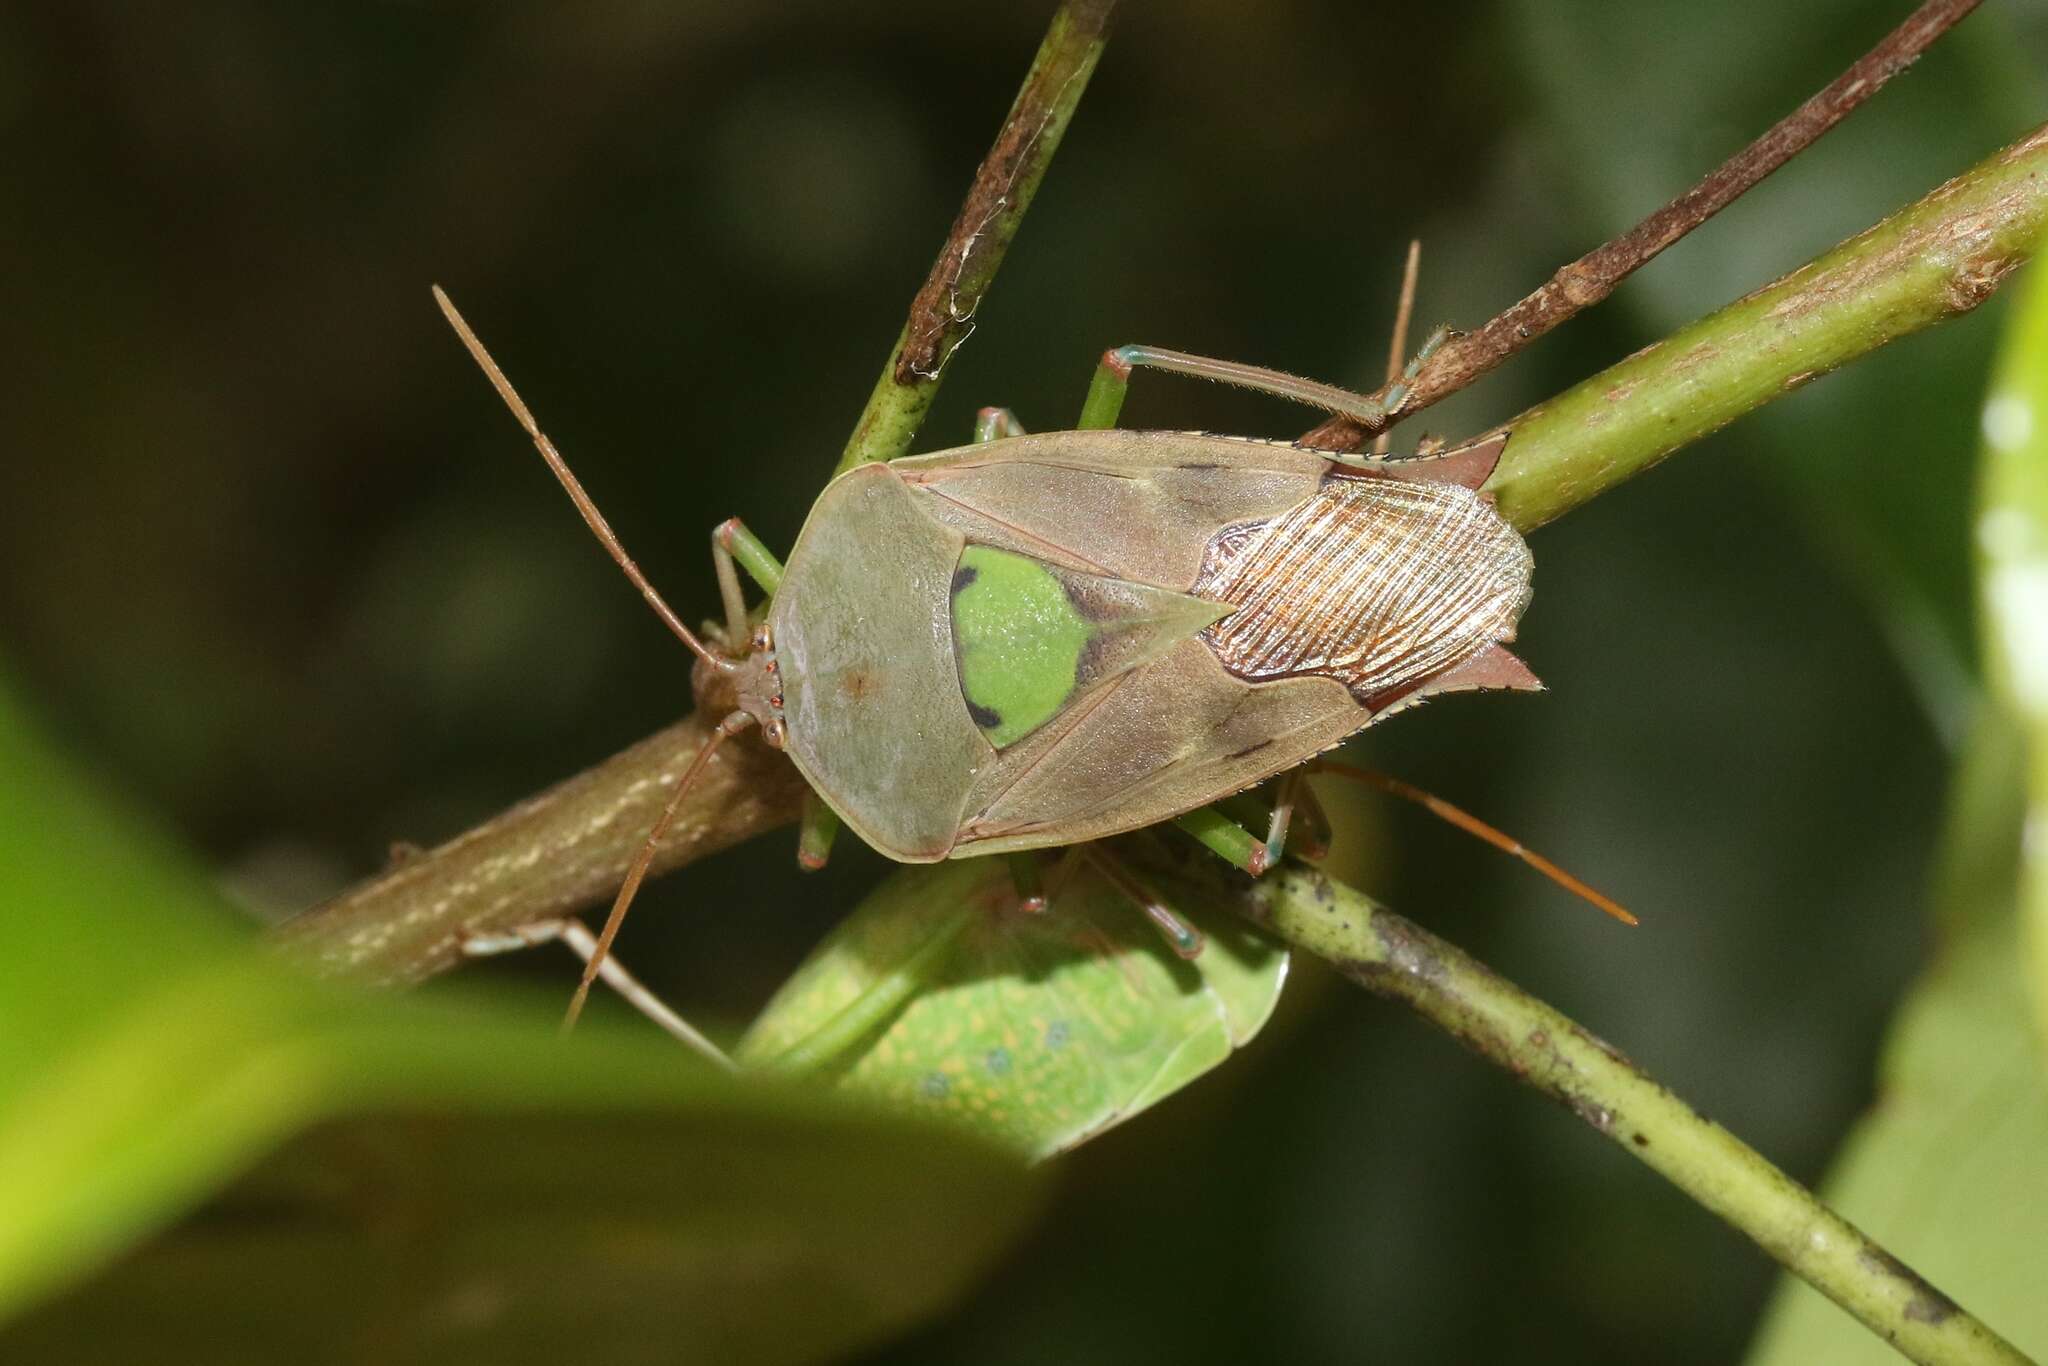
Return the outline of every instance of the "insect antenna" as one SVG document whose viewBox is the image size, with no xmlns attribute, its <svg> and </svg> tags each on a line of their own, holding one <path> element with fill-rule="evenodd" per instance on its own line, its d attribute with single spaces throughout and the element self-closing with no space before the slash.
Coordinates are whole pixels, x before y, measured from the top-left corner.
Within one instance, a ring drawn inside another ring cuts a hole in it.
<svg viewBox="0 0 2048 1366">
<path fill-rule="evenodd" d="M 548 439 L 497 364 L 443 290 L 436 284 L 432 292 L 445 317 L 532 441 L 599 542 L 668 628 L 699 658 L 728 673 L 735 663 L 710 651 L 669 606 L 633 560 L 559 452 Z"/>
<path fill-rule="evenodd" d="M 1421 788 L 1375 770 L 1336 761 L 1318 760 L 1312 766 L 1315 771 L 1330 773 L 1358 781 L 1421 806 L 1439 818 L 1513 856 L 1611 917 L 1631 926 L 1639 924 L 1639 919 L 1624 907 L 1513 838 L 1458 807 Z"/>
<path fill-rule="evenodd" d="M 682 801 L 721 744 L 753 722 L 753 718 L 744 711 L 735 711 L 723 719 L 713 730 L 676 783 L 675 789 L 652 827 L 623 880 L 563 1019 L 563 1031 L 571 1030 L 578 1019 L 592 987 L 608 957 L 613 940 L 652 863 L 659 846 L 680 810 Z"/>
<path fill-rule="evenodd" d="M 737 664 L 710 651 L 669 606 L 633 560 L 594 503 L 472 329 L 443 290 L 436 284 L 432 292 L 445 317 L 532 441 L 595 536 L 663 622 L 696 656 L 722 671 L 731 672 Z M 718 724 L 688 765 L 629 868 L 587 963 L 562 1023 L 565 1031 L 577 1022 L 592 985 L 606 963 L 613 940 L 687 794 L 719 746 L 754 720 L 747 712 L 735 710 Z"/>
</svg>

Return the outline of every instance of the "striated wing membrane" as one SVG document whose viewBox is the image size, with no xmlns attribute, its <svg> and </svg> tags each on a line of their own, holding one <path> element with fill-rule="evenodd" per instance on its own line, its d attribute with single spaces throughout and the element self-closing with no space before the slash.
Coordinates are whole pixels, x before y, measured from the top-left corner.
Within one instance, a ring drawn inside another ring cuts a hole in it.
<svg viewBox="0 0 2048 1366">
<path fill-rule="evenodd" d="M 1248 532 L 1242 526 L 1216 539 L 1192 591 L 1238 609 L 1203 635 L 1232 674 L 1252 682 L 1313 674 L 1338 679 L 1364 704 L 1374 709 L 1503 640 L 1510 640 L 1530 595 L 1531 557 L 1520 537 L 1479 496 L 1459 485 L 1335 474 L 1312 497 Z"/>
</svg>

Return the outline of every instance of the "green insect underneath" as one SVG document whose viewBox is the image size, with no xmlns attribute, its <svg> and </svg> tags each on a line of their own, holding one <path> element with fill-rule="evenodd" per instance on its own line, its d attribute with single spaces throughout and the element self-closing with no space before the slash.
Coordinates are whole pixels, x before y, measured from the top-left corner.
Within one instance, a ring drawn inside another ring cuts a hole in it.
<svg viewBox="0 0 2048 1366">
<path fill-rule="evenodd" d="M 1397 385 L 1389 403 L 1269 370 L 1136 346 L 1105 354 L 1076 431 L 1027 435 L 1001 410 L 986 411 L 974 446 L 851 469 L 818 496 L 785 568 L 735 519 L 712 536 L 731 656 L 710 649 L 661 601 L 444 294 L 442 307 L 598 536 L 676 635 L 732 683 L 739 701 L 683 776 L 620 893 L 571 1008 L 572 1019 L 682 795 L 720 741 L 751 725 L 792 759 L 825 807 L 808 812 L 804 848 L 821 859 L 834 816 L 891 859 L 911 863 L 1079 844 L 1176 818 L 1229 838 L 1204 840 L 1257 872 L 1285 838 L 1284 811 L 1260 841 L 1209 805 L 1300 765 L 1382 717 L 1444 691 L 1542 686 L 1506 646 L 1529 599 L 1532 563 L 1525 543 L 1478 491 L 1506 444 L 1502 435 L 1429 459 L 1353 459 L 1278 441 L 1114 429 L 1132 367 L 1142 365 L 1252 387 L 1381 426 L 1406 396 Z M 1125 886 L 1184 955 L 1202 940 L 1135 884 Z M 764 617 L 752 623 L 735 566 L 772 596 Z"/>
<path fill-rule="evenodd" d="M 833 1084 L 914 1113 L 953 1117 L 1037 1160 L 1065 1150 L 1146 1109 L 1222 1062 L 1258 1032 L 1272 1014 L 1287 974 L 1288 954 L 1222 908 L 1181 903 L 1208 930 L 1208 946 L 1194 961 L 1161 953 L 1118 889 L 1082 860 L 1063 870 L 1056 914 L 1024 915 L 1000 860 L 960 860 L 929 868 L 900 868 L 841 921 L 767 1004 L 738 1046 L 735 1060 L 746 1069 L 828 1077 Z"/>
</svg>

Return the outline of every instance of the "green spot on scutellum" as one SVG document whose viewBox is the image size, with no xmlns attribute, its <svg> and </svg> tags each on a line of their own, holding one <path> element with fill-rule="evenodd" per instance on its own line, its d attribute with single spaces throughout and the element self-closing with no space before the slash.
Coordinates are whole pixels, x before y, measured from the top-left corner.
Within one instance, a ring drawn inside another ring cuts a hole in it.
<svg viewBox="0 0 2048 1366">
<path fill-rule="evenodd" d="M 944 1099 L 949 1095 L 951 1088 L 949 1080 L 942 1073 L 932 1072 L 925 1075 L 921 1084 L 921 1090 L 926 1097 L 933 1099 Z"/>
<path fill-rule="evenodd" d="M 1056 715 L 1074 691 L 1080 662 L 1095 629 L 1076 610 L 1063 584 L 1039 560 L 991 547 L 971 545 L 965 547 L 952 582 L 951 603 L 954 651 L 963 694 L 973 720 L 991 744 L 1000 749 L 1021 740 Z"/>
<path fill-rule="evenodd" d="M 1229 605 L 1140 582 L 1073 570 L 1010 551 L 967 544 L 957 560 L 951 582 L 949 609 L 956 676 L 970 719 L 992 745 L 1001 750 L 1030 735 L 1091 688 L 1156 659 L 1230 613 Z"/>
<path fill-rule="evenodd" d="M 1065 1047 L 1070 1040 L 1070 1028 L 1066 1021 L 1055 1021 L 1048 1028 L 1045 1035 L 1045 1045 L 1049 1050 L 1056 1051 Z"/>
<path fill-rule="evenodd" d="M 999 1046 L 987 1052 L 985 1060 L 986 1069 L 992 1076 L 1003 1076 L 1010 1072 L 1012 1064 L 1011 1056 L 1006 1048 Z"/>
</svg>

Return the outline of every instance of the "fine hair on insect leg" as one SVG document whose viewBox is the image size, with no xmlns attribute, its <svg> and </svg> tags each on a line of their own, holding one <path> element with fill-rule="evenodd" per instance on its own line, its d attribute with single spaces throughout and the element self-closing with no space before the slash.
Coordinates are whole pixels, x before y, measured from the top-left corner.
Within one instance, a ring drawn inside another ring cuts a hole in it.
<svg viewBox="0 0 2048 1366">
<path fill-rule="evenodd" d="M 1407 252 L 1389 351 L 1385 382 L 1390 385 L 1401 378 L 1406 360 L 1407 337 L 1412 318 L 1418 282 L 1421 244 L 1419 239 L 1412 239 Z M 1373 439 L 1372 452 L 1377 457 L 1385 457 L 1390 450 L 1391 433 L 1383 430 Z"/>
<path fill-rule="evenodd" d="M 598 540 L 660 618 L 699 659 L 727 675 L 739 671 L 739 663 L 709 650 L 675 613 L 641 571 L 503 373 L 439 285 L 432 288 L 435 299 L 454 330 L 534 444 Z M 689 790 L 723 742 L 758 719 L 746 710 L 734 710 L 719 722 L 677 781 L 666 805 L 650 830 L 628 870 L 598 938 L 585 959 L 584 971 L 564 1016 L 563 1029 L 574 1027 L 593 985 L 604 969 L 614 938 Z M 729 609 L 737 591 L 736 581 L 727 599 Z M 744 618 L 727 628 L 735 630 Z"/>
</svg>

